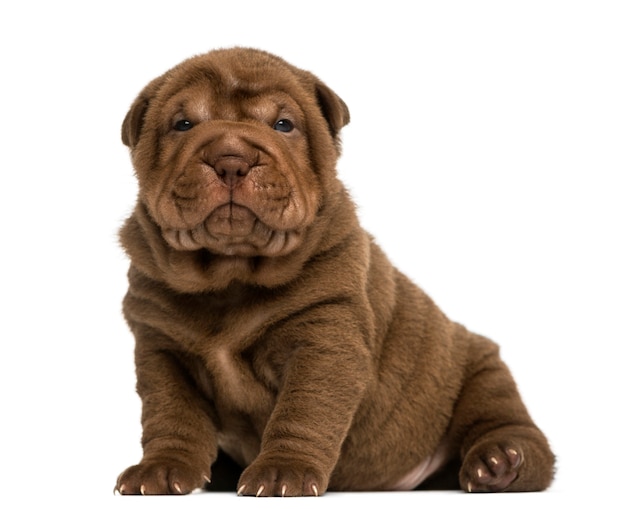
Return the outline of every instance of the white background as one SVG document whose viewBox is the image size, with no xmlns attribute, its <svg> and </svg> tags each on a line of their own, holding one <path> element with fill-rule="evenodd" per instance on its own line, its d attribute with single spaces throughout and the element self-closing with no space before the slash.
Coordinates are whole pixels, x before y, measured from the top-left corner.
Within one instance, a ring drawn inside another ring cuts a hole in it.
<svg viewBox="0 0 626 509">
<path fill-rule="evenodd" d="M 134 395 L 133 340 L 120 314 L 127 262 L 117 244 L 116 232 L 133 205 L 135 189 L 131 166 L 118 132 L 126 110 L 144 84 L 184 58 L 221 46 L 247 45 L 269 50 L 319 75 L 351 108 L 352 122 L 344 131 L 344 153 L 338 169 L 359 205 L 362 220 L 397 265 L 426 290 L 452 318 L 498 341 L 534 418 L 548 435 L 559 458 L 558 478 L 550 492 L 534 495 L 474 496 L 440 493 L 330 495 L 319 501 L 283 501 L 296 506 L 372 502 L 423 506 L 536 505 L 543 507 L 586 499 L 617 501 L 624 470 L 624 342 L 626 338 L 625 201 L 626 146 L 626 17 L 623 1 L 450 1 L 414 2 L 269 1 L 129 2 L 4 2 L 0 8 L 0 190 L 1 377 L 0 460 L 3 499 L 12 499 L 10 507 L 30 506 L 39 497 L 85 507 L 140 504 L 139 499 L 112 496 L 117 473 L 140 458 L 139 399 Z M 199 494 L 183 499 L 162 498 L 145 503 L 158 506 L 268 504 L 226 495 Z"/>
</svg>

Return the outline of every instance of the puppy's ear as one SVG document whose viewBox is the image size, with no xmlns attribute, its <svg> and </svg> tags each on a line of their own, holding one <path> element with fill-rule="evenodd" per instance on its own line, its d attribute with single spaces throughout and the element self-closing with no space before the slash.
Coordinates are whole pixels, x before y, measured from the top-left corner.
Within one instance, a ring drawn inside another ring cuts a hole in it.
<svg viewBox="0 0 626 509">
<path fill-rule="evenodd" d="M 154 98 L 164 79 L 161 77 L 154 80 L 148 84 L 134 101 L 126 115 L 122 124 L 121 134 L 122 142 L 130 148 L 134 148 L 139 139 L 144 122 L 144 118 L 148 108 L 150 101 Z"/>
<path fill-rule="evenodd" d="M 318 81 L 316 84 L 317 99 L 323 114 L 327 121 L 333 138 L 336 138 L 342 128 L 349 123 L 350 118 L 349 109 L 343 100 L 333 91 L 323 83 Z"/>
<path fill-rule="evenodd" d="M 147 110 L 149 101 L 143 97 L 139 96 L 133 103 L 130 108 L 123 121 L 121 133 L 122 142 L 127 146 L 133 149 L 138 140 L 143 124 L 144 115 Z"/>
</svg>

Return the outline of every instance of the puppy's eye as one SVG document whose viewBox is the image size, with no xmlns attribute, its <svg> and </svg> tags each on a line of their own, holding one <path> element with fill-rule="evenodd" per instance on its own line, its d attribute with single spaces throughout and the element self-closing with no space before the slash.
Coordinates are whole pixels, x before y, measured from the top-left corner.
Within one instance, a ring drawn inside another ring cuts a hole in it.
<svg viewBox="0 0 626 509">
<path fill-rule="evenodd" d="M 193 126 L 193 123 L 188 120 L 184 119 L 176 122 L 173 127 L 175 131 L 186 131 L 190 130 Z"/>
<path fill-rule="evenodd" d="M 292 131 L 294 129 L 294 125 L 293 124 L 290 120 L 286 119 L 280 119 L 274 124 L 273 129 L 278 131 L 287 133 Z"/>
</svg>

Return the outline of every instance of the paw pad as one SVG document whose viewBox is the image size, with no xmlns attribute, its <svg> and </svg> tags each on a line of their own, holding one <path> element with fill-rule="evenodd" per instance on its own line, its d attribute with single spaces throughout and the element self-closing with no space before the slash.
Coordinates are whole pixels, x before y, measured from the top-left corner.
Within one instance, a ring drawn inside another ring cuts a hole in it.
<svg viewBox="0 0 626 509">
<path fill-rule="evenodd" d="M 493 492 L 506 490 L 517 478 L 519 469 L 523 462 L 523 455 L 521 449 L 511 446 L 491 445 L 487 444 L 471 449 L 464 460 L 460 476 L 462 487 L 468 492 Z"/>
</svg>

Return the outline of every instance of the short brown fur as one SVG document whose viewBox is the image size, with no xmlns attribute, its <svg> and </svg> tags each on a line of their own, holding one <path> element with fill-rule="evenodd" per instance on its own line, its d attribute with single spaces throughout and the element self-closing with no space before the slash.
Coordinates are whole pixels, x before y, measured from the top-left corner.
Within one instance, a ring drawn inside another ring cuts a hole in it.
<svg viewBox="0 0 626 509">
<path fill-rule="evenodd" d="M 339 130 L 350 121 L 345 103 L 316 77 L 262 51 L 238 48 L 216 51 L 187 60 L 149 84 L 134 102 L 123 123 L 122 139 L 129 147 L 140 187 L 136 208 L 120 232 L 122 243 L 131 260 L 124 313 L 136 340 L 137 390 L 142 400 L 143 460 L 120 475 L 115 489 L 124 494 L 183 494 L 205 485 L 219 470 L 215 461 L 226 454 L 243 469 L 236 489 L 242 495 L 320 495 L 329 490 L 378 490 L 411 489 L 455 465 L 459 486 L 466 491 L 531 491 L 547 489 L 553 477 L 554 458 L 545 437 L 530 418 L 508 369 L 500 359 L 497 345 L 449 320 L 423 291 L 393 267 L 372 238 L 359 225 L 353 203 L 334 170 L 340 151 Z"/>
</svg>

